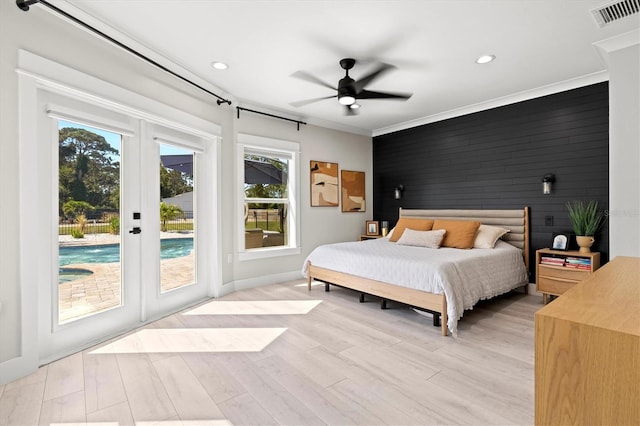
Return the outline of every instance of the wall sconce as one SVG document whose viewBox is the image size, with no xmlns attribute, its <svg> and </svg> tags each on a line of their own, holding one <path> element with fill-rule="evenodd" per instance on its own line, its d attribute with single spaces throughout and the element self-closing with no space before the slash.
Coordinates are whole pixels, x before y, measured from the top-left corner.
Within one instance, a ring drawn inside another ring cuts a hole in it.
<svg viewBox="0 0 640 426">
<path fill-rule="evenodd" d="M 551 193 L 552 185 L 555 181 L 555 175 L 550 173 L 548 173 L 543 176 L 542 180 L 543 186 L 543 195 L 547 195 Z"/>
<path fill-rule="evenodd" d="M 404 190 L 404 186 L 401 184 L 394 188 L 394 198 L 398 200 L 401 199 L 403 190 Z"/>
</svg>

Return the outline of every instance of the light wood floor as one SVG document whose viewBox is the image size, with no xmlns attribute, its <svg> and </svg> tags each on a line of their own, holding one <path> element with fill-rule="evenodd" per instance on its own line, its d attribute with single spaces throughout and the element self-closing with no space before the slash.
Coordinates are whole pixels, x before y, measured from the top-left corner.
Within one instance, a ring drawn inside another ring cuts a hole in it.
<svg viewBox="0 0 640 426">
<path fill-rule="evenodd" d="M 320 284 L 309 293 L 303 280 L 242 291 L 168 317 L 124 336 L 45 366 L 31 376 L 0 387 L 0 425 L 175 425 L 321 425 L 376 424 L 409 425 L 448 424 L 499 425 L 533 424 L 534 380 L 533 315 L 542 306 L 540 297 L 511 294 L 485 302 L 466 312 L 459 325 L 459 338 L 442 337 L 430 318 L 393 303 L 382 312 L 376 299 L 360 305 L 357 293 L 333 287 L 327 294 Z"/>
</svg>

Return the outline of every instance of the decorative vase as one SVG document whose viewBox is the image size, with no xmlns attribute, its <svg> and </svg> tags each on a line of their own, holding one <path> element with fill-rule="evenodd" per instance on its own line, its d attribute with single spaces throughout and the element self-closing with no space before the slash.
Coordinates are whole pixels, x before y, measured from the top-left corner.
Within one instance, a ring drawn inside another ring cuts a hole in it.
<svg viewBox="0 0 640 426">
<path fill-rule="evenodd" d="M 576 236 L 576 241 L 579 247 L 579 252 L 583 253 L 587 253 L 591 252 L 590 247 L 594 244 L 595 240 L 593 236 Z"/>
</svg>

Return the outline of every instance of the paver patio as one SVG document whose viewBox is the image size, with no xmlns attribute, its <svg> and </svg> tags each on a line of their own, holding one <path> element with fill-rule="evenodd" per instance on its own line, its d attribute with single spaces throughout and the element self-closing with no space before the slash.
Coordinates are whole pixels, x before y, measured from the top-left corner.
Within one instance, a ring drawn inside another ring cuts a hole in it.
<svg viewBox="0 0 640 426">
<path fill-rule="evenodd" d="M 65 268 L 79 268 L 93 271 L 92 275 L 81 277 L 75 280 L 58 285 L 59 293 L 59 322 L 61 323 L 84 316 L 119 306 L 121 302 L 121 263 L 85 263 L 83 264 L 65 265 Z M 161 291 L 165 292 L 194 282 L 194 255 L 192 251 L 188 256 L 160 260 L 161 282 Z M 65 246 L 76 245 L 88 245 L 118 243 L 119 237 L 106 234 L 100 234 L 81 240 L 72 240 L 61 235 L 60 244 Z M 170 234 L 163 237 L 181 238 L 184 234 Z"/>
</svg>

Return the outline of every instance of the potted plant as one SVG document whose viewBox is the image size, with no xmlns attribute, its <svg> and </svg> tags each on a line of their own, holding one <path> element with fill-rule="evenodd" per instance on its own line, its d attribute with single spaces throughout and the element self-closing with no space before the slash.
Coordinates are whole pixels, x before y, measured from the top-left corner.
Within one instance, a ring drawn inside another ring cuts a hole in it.
<svg viewBox="0 0 640 426">
<path fill-rule="evenodd" d="M 603 224 L 605 220 L 604 212 L 598 209 L 598 202 L 594 200 L 588 201 L 575 201 L 566 203 L 572 228 L 576 236 L 576 240 L 581 252 L 590 252 L 590 248 L 595 241 L 594 235 L 600 228 Z"/>
</svg>

